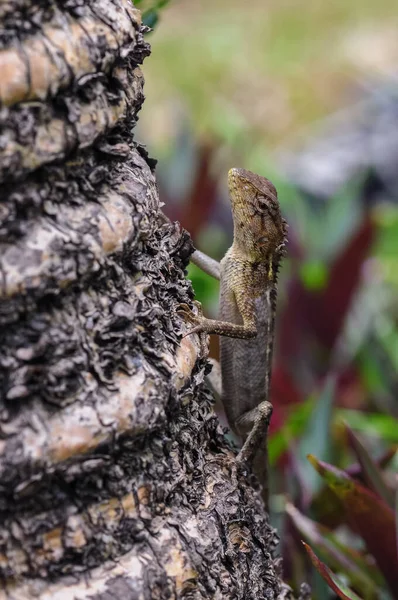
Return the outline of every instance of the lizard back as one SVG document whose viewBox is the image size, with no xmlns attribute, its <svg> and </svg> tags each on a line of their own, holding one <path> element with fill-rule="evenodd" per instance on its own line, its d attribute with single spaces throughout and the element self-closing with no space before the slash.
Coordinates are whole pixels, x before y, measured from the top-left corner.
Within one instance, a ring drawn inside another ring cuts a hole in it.
<svg viewBox="0 0 398 600">
<path fill-rule="evenodd" d="M 220 295 L 220 319 L 241 325 L 243 321 L 236 302 L 235 289 L 244 289 L 246 294 L 253 299 L 255 309 L 257 336 L 250 339 L 244 339 L 225 337 L 220 337 L 220 351 L 222 378 L 222 399 L 228 421 L 232 430 L 244 438 L 247 432 L 241 427 L 236 427 L 240 417 L 257 406 L 263 401 L 268 399 L 273 348 L 275 308 L 276 298 L 276 269 L 271 256 L 265 263 L 254 263 L 236 260 L 230 250 L 222 261 Z"/>
</svg>

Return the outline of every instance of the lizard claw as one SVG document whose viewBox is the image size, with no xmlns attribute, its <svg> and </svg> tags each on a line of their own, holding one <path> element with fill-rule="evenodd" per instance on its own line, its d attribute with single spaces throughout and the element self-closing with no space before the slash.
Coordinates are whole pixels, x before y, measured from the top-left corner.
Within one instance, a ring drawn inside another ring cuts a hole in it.
<svg viewBox="0 0 398 600">
<path fill-rule="evenodd" d="M 194 303 L 199 313 L 200 314 L 196 314 L 187 304 L 183 303 L 180 304 L 177 309 L 177 313 L 192 325 L 194 326 L 183 334 L 183 338 L 194 333 L 200 333 L 202 330 L 201 326 L 203 318 L 201 314 L 202 312 L 201 305 L 195 301 Z"/>
<path fill-rule="evenodd" d="M 194 333 L 203 334 L 199 336 L 200 342 L 201 354 L 203 357 L 207 357 L 208 353 L 207 337 L 203 325 L 204 318 L 202 314 L 202 307 L 200 303 L 194 300 L 194 305 L 197 311 L 197 313 L 186 304 L 184 303 L 180 304 L 177 309 L 177 313 L 193 326 L 187 331 L 183 333 L 182 338 L 184 338 Z"/>
<path fill-rule="evenodd" d="M 178 306 L 177 311 L 176 309 L 177 314 L 180 314 L 181 316 L 190 317 L 190 315 L 194 315 L 193 310 L 185 303 L 180 303 Z"/>
</svg>

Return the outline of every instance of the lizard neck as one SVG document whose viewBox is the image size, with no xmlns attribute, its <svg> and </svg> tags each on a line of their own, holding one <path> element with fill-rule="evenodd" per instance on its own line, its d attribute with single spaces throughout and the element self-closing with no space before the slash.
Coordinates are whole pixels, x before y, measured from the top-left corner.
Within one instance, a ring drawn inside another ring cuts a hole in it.
<svg viewBox="0 0 398 600">
<path fill-rule="evenodd" d="M 265 253 L 253 239 L 248 244 L 246 239 L 243 244 L 241 239 L 235 237 L 232 245 L 227 253 L 229 257 L 238 262 L 247 265 L 248 269 L 252 268 L 261 272 L 265 269 L 270 279 L 273 279 L 277 274 L 279 269 L 279 265 L 281 257 L 278 251 Z"/>
<path fill-rule="evenodd" d="M 259 248 L 254 239 L 249 236 L 245 236 L 237 232 L 235 227 L 233 244 L 230 249 L 230 255 L 237 260 L 247 263 L 256 263 L 263 262 L 267 259 L 259 250 Z"/>
</svg>

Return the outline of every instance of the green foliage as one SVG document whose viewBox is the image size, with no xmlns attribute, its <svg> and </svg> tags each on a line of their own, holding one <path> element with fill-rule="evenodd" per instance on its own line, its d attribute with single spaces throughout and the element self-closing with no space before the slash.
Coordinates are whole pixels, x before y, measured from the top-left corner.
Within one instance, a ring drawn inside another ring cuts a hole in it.
<svg viewBox="0 0 398 600">
<path fill-rule="evenodd" d="M 328 270 L 326 264 L 319 260 L 313 259 L 314 260 L 309 260 L 303 263 L 300 268 L 300 276 L 303 283 L 306 288 L 310 290 L 317 291 L 324 289 L 327 283 L 328 279 Z"/>
<path fill-rule="evenodd" d="M 314 473 L 313 469 L 307 467 L 308 464 L 305 458 L 309 453 L 314 453 L 325 460 L 331 460 L 331 441 L 330 428 L 332 413 L 332 406 L 336 391 L 336 383 L 334 378 L 330 377 L 326 382 L 310 415 L 307 421 L 305 429 L 298 445 L 298 458 L 301 459 L 300 466 L 301 481 L 311 490 L 311 494 L 315 494 L 318 490 L 320 486 L 319 478 Z"/>
<path fill-rule="evenodd" d="M 395 500 L 393 491 L 390 488 L 381 470 L 360 440 L 349 427 L 346 427 L 350 443 L 355 453 L 358 458 L 363 476 L 369 487 L 392 509 L 393 509 Z"/>
<path fill-rule="evenodd" d="M 266 173 L 269 163 L 269 149 L 277 143 L 284 143 L 298 132 L 300 127 L 322 116 L 341 105 L 341 94 L 351 77 L 361 79 L 371 44 L 383 46 L 383 27 L 392 23 L 396 13 L 396 0 L 381 0 L 377 3 L 367 0 L 323 2 L 312 3 L 305 0 L 296 1 L 293 10 L 290 3 L 270 2 L 265 5 L 263 1 L 215 0 L 211 2 L 192 2 L 187 1 L 171 3 L 167 27 L 159 27 L 153 39 L 153 56 L 146 66 L 147 82 L 154 82 L 143 110 L 151 125 L 155 108 L 163 110 L 165 122 L 173 117 L 164 107 L 171 97 L 179 99 L 196 134 L 204 134 L 207 139 L 219 140 L 231 162 L 240 157 L 246 168 Z M 163 136 L 154 134 L 154 144 L 162 144 Z M 330 52 L 337 39 L 339 52 Z M 168 142 L 175 136 L 171 130 Z"/>
<path fill-rule="evenodd" d="M 384 440 L 384 442 L 398 444 L 398 431 L 397 420 L 395 417 L 381 413 L 365 413 L 357 410 L 341 409 L 336 409 L 336 416 L 340 417 L 353 429 L 359 432 L 377 437 Z"/>
<path fill-rule="evenodd" d="M 168 4 L 170 0 L 134 0 L 135 6 L 141 10 L 144 25 L 148 26 L 152 29 L 156 26 L 159 20 L 160 15 L 160 11 Z"/>
<path fill-rule="evenodd" d="M 292 407 L 289 413 L 280 429 L 269 437 L 269 445 L 268 450 L 270 465 L 275 466 L 277 462 L 288 449 L 294 440 L 298 439 L 302 436 L 313 411 L 315 403 L 315 398 L 311 396 L 308 400 L 299 405 Z"/>
<path fill-rule="evenodd" d="M 380 229 L 380 234 L 374 250 L 374 258 L 381 261 L 382 273 L 383 279 L 398 289 L 398 271 L 396 264 L 398 253 L 398 210 L 396 205 L 388 205 L 384 206 L 377 211 L 375 215 Z"/>
<path fill-rule="evenodd" d="M 349 546 L 336 534 L 330 529 L 315 522 L 304 515 L 289 502 L 286 507 L 286 511 L 296 527 L 307 542 L 316 547 L 317 552 L 323 561 L 326 561 L 329 566 L 340 573 L 346 578 L 353 582 L 354 586 L 361 594 L 364 599 L 373 599 L 379 591 L 378 587 L 384 583 L 382 578 L 370 559 L 359 551 Z"/>
<path fill-rule="evenodd" d="M 188 276 L 191 280 L 197 296 L 205 306 L 210 307 L 218 301 L 218 295 L 219 285 L 217 281 L 212 277 L 203 272 L 202 270 L 192 263 L 190 263 L 188 270 Z"/>
<path fill-rule="evenodd" d="M 358 197 L 362 181 L 358 180 L 343 188 L 331 199 L 322 203 L 318 201 L 315 207 L 304 198 L 296 195 L 294 204 L 289 207 L 288 211 L 292 224 L 298 233 L 308 258 L 312 260 L 318 265 L 325 266 L 325 261 L 330 261 L 346 244 L 352 235 L 361 219 L 362 211 L 358 202 L 352 200 Z M 326 278 L 327 274 L 323 272 L 321 277 Z"/>
</svg>

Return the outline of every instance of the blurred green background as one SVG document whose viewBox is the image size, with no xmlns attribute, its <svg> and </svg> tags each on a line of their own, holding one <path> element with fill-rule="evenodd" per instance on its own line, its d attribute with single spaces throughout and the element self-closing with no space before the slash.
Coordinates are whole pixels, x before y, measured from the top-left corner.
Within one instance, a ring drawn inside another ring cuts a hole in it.
<svg viewBox="0 0 398 600">
<path fill-rule="evenodd" d="M 233 0 L 143 0 L 135 2 L 154 31 L 147 34 L 153 53 L 144 63 L 146 100 L 140 115 L 137 137 L 158 160 L 157 175 L 165 212 L 189 230 L 197 247 L 219 259 L 231 243 L 232 225 L 225 177 L 230 166 L 241 166 L 271 178 L 277 187 L 282 208 L 290 227 L 288 253 L 280 275 L 276 343 L 271 397 L 275 406 L 270 443 L 272 478 L 271 516 L 280 533 L 286 578 L 296 590 L 304 579 L 313 585 L 313 598 L 397 598 L 396 537 L 398 342 L 398 122 L 398 8 L 396 0 L 363 1 L 280 0 L 240 2 Z M 192 266 L 189 274 L 207 315 L 215 316 L 218 304 L 218 285 Z M 300 541 L 305 539 L 322 562 L 307 555 Z M 320 460 L 339 469 L 340 484 L 332 481 L 331 466 L 321 466 Z M 217 356 L 217 339 L 211 339 L 211 354 Z M 316 457 L 311 465 L 306 456 L 309 452 Z"/>
</svg>

